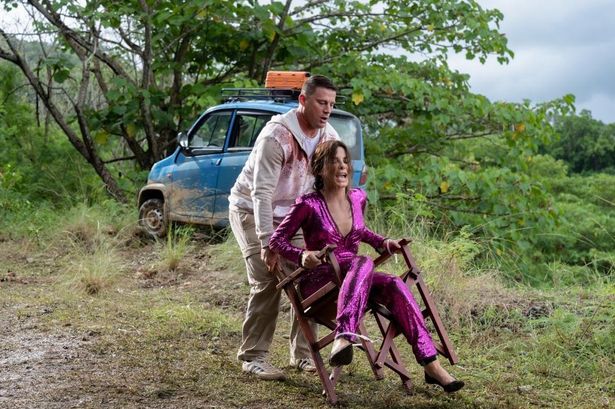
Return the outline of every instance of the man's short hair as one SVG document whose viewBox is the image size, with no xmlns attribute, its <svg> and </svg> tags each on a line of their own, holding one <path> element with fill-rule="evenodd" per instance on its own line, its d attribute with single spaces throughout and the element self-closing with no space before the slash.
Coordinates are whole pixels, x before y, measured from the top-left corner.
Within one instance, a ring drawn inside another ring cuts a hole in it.
<svg viewBox="0 0 615 409">
<path fill-rule="evenodd" d="M 322 88 L 326 88 L 337 92 L 337 88 L 329 78 L 325 76 L 321 75 L 312 75 L 304 82 L 301 93 L 307 96 L 311 96 L 315 92 L 317 88 L 321 87 Z"/>
</svg>

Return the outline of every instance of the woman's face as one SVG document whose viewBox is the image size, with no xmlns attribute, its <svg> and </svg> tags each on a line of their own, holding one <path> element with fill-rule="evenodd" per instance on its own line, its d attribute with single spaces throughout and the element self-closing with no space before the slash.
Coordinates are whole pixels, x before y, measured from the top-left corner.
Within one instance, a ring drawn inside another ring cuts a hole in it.
<svg viewBox="0 0 615 409">
<path fill-rule="evenodd" d="M 323 170 L 323 174 L 322 175 L 324 183 L 324 187 L 326 190 L 335 189 L 345 189 L 349 184 L 349 169 L 348 160 L 345 149 L 341 147 L 337 147 L 336 154 L 334 158 L 327 163 Z"/>
</svg>

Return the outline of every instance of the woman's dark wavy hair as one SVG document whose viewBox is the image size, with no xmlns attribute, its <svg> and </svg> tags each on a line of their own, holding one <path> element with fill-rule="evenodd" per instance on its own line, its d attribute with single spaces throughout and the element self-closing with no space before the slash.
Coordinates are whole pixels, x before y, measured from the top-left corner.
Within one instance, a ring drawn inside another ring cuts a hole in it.
<svg viewBox="0 0 615 409">
<path fill-rule="evenodd" d="M 311 173 L 315 176 L 315 181 L 313 186 L 316 191 L 324 189 L 324 180 L 321 174 L 327 164 L 335 159 L 337 148 L 341 147 L 345 150 L 348 163 L 348 173 L 349 183 L 346 190 L 348 190 L 352 182 L 352 175 L 353 175 L 351 158 L 350 153 L 346 145 L 342 141 L 336 140 L 330 140 L 322 143 L 318 145 L 310 161 Z"/>
</svg>

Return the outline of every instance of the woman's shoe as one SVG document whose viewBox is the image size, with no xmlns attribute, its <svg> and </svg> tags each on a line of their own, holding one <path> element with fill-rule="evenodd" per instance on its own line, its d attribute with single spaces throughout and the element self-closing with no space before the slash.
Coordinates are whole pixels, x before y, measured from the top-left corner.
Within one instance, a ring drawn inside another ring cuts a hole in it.
<svg viewBox="0 0 615 409">
<path fill-rule="evenodd" d="M 353 354 L 353 346 L 351 342 L 345 338 L 339 337 L 334 341 L 329 359 L 329 365 L 333 367 L 341 366 L 350 364 L 352 362 Z"/>
<path fill-rule="evenodd" d="M 434 384 L 439 386 L 442 387 L 445 392 L 450 393 L 455 392 L 459 390 L 465 386 L 463 385 L 465 385 L 463 381 L 455 380 L 445 385 L 441 383 L 436 379 L 425 373 L 425 382 L 429 384 Z"/>
</svg>

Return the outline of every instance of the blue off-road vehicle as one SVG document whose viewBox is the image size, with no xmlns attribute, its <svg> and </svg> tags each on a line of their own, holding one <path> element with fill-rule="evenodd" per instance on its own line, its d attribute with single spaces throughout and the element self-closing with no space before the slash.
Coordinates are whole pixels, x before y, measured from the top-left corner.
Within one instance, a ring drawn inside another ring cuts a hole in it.
<svg viewBox="0 0 615 409">
<path fill-rule="evenodd" d="M 225 102 L 209 109 L 200 116 L 186 133 L 178 133 L 178 146 L 174 153 L 153 165 L 148 177 L 148 183 L 139 191 L 138 200 L 140 225 L 150 235 L 163 238 L 171 221 L 221 227 L 228 225 L 228 195 L 250 153 L 258 134 L 273 115 L 281 114 L 298 106 L 298 91 L 293 89 L 266 89 L 224 89 Z M 365 186 L 366 176 L 361 123 L 355 116 L 336 108 L 330 116 L 330 122 L 350 150 L 354 172 L 353 186 Z"/>
</svg>

